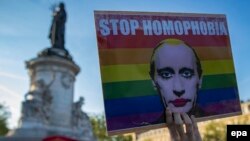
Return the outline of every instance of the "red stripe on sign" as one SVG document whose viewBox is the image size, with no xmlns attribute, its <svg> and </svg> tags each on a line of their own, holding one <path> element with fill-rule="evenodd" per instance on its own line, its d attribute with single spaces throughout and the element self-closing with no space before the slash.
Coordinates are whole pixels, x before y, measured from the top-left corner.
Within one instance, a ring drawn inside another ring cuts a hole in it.
<svg viewBox="0 0 250 141">
<path fill-rule="evenodd" d="M 125 36 L 123 35 L 107 36 L 106 37 L 98 35 L 97 39 L 98 41 L 98 46 L 100 49 L 104 49 L 123 48 L 155 48 L 159 42 L 165 39 L 170 38 L 176 38 L 184 41 L 191 46 L 199 46 L 204 47 L 209 46 L 226 47 L 230 47 L 230 41 L 229 36 L 212 36 L 194 35 L 184 36 L 174 35 L 148 36 L 142 35 L 142 30 L 141 33 L 137 35 L 133 36 L 131 35 Z M 139 32 L 138 30 L 137 33 Z"/>
<path fill-rule="evenodd" d="M 76 140 L 68 137 L 62 136 L 57 136 L 59 135 L 55 136 L 50 136 L 43 139 L 42 141 L 78 141 Z"/>
</svg>

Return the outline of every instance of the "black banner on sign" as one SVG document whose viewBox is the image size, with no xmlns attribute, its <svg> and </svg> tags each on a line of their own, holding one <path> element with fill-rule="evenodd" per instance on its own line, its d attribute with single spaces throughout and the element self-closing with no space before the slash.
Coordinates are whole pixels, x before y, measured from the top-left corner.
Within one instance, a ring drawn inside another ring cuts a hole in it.
<svg viewBox="0 0 250 141">
<path fill-rule="evenodd" d="M 249 139 L 250 125 L 227 125 L 227 141 L 247 141 L 245 140 Z"/>
</svg>

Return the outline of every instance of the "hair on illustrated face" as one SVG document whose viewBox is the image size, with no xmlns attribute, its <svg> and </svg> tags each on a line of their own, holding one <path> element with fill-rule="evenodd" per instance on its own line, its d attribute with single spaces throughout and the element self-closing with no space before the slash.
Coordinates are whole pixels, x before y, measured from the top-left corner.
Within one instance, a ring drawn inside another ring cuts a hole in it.
<svg viewBox="0 0 250 141">
<path fill-rule="evenodd" d="M 170 39 L 166 39 L 160 42 L 154 49 L 151 57 L 150 64 L 150 69 L 149 73 L 152 80 L 154 80 L 156 70 L 155 65 L 155 54 L 159 48 L 163 47 L 164 44 L 175 45 L 185 44 L 187 46 L 191 49 L 192 49 L 193 52 L 195 56 L 196 59 L 197 71 L 200 79 L 202 75 L 202 69 L 199 57 L 198 56 L 194 49 L 189 45 L 181 40 L 177 39 L 172 39 L 172 38 Z"/>
</svg>

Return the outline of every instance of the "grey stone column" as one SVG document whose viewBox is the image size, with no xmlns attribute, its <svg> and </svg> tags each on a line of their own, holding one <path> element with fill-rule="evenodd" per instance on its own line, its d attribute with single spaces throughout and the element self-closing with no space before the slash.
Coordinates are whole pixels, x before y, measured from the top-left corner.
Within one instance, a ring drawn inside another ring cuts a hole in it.
<svg viewBox="0 0 250 141">
<path fill-rule="evenodd" d="M 43 80 L 48 87 L 49 90 L 52 97 L 52 100 L 49 113 L 48 125 L 51 126 L 71 128 L 71 124 L 72 108 L 74 92 L 74 84 L 76 76 L 80 70 L 80 68 L 72 61 L 65 59 L 51 56 L 47 56 L 45 57 L 38 57 L 34 59 L 32 59 L 26 62 L 26 66 L 29 71 L 31 81 L 30 90 L 37 89 L 34 83 L 40 80 Z"/>
</svg>

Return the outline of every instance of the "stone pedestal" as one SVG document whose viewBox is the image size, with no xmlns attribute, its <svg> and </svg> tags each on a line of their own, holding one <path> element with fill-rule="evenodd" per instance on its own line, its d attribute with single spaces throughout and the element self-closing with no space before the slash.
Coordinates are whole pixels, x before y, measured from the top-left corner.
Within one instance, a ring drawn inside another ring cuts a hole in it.
<svg viewBox="0 0 250 141">
<path fill-rule="evenodd" d="M 48 88 L 51 94 L 52 98 L 50 115 L 51 115 L 49 119 L 49 125 L 52 125 L 60 127 L 71 127 L 71 115 L 73 100 L 73 92 L 75 77 L 76 75 L 79 71 L 79 67 L 72 62 L 70 61 L 59 58 L 53 57 L 40 57 L 31 60 L 27 62 L 27 67 L 29 70 L 31 78 L 31 81 L 35 82 L 40 80 L 44 80 L 45 84 L 46 85 L 50 85 L 49 88 Z M 35 85 L 33 89 L 37 89 Z M 32 83 L 31 86 L 32 88 Z"/>
<path fill-rule="evenodd" d="M 92 130 L 90 122 L 88 116 L 81 109 L 81 107 L 84 103 L 84 99 L 82 98 L 77 102 L 73 103 L 74 91 L 74 83 L 77 75 L 80 69 L 74 62 L 69 54 L 67 50 L 63 49 L 52 48 L 48 48 L 39 53 L 38 57 L 30 60 L 26 62 L 26 66 L 28 70 L 30 78 L 30 87 L 28 92 L 25 96 L 25 100 L 22 104 L 22 116 L 20 120 L 19 127 L 15 130 L 11 131 L 7 136 L 20 137 L 35 137 L 46 138 L 44 137 L 59 135 L 69 137 L 78 140 L 91 141 L 95 140 Z"/>
</svg>

